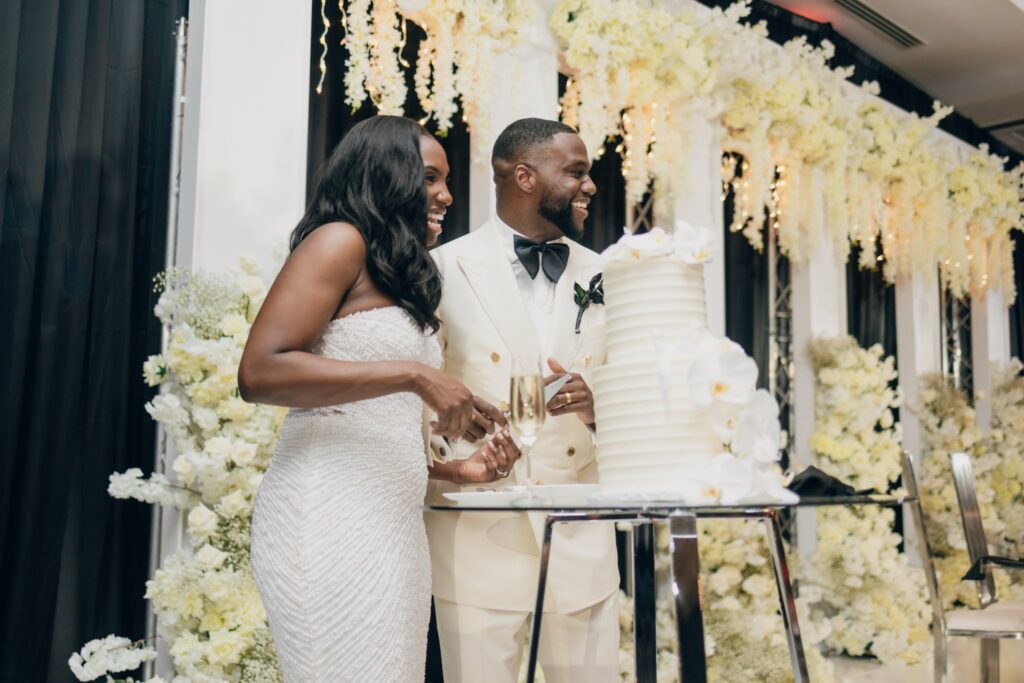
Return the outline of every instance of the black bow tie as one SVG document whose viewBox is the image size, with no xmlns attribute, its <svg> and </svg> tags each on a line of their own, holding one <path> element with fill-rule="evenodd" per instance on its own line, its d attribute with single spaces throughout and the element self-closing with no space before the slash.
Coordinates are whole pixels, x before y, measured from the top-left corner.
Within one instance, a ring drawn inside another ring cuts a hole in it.
<svg viewBox="0 0 1024 683">
<path fill-rule="evenodd" d="M 568 245 L 563 243 L 553 243 L 541 244 L 517 235 L 514 238 L 514 251 L 531 278 L 535 278 L 539 269 L 543 268 L 545 276 L 552 282 L 556 283 L 565 270 L 570 250 Z"/>
</svg>

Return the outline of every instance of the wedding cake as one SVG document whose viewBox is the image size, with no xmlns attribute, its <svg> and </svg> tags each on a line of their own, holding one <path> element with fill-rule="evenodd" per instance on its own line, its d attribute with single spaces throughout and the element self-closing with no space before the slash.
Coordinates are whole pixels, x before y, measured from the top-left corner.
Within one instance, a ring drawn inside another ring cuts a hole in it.
<svg viewBox="0 0 1024 683">
<path fill-rule="evenodd" d="M 767 470 L 778 458 L 780 437 L 777 406 L 766 391 L 756 391 L 757 367 L 739 345 L 708 332 L 703 266 L 711 257 L 712 232 L 680 222 L 671 235 L 659 227 L 641 235 L 628 234 L 604 253 L 603 289 L 606 309 L 607 363 L 593 372 L 598 454 L 599 480 L 604 491 L 615 493 L 643 493 L 721 502 L 755 498 L 771 490 L 778 495 L 779 476 Z"/>
</svg>

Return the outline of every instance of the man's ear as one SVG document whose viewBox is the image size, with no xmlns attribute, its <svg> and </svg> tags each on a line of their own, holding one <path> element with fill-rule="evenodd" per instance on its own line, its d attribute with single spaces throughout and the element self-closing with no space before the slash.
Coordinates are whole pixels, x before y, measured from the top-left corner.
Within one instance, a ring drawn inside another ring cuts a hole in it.
<svg viewBox="0 0 1024 683">
<path fill-rule="evenodd" d="M 517 164 L 514 169 L 514 178 L 519 190 L 526 194 L 532 194 L 536 183 L 534 172 L 530 167 L 524 164 Z"/>
</svg>

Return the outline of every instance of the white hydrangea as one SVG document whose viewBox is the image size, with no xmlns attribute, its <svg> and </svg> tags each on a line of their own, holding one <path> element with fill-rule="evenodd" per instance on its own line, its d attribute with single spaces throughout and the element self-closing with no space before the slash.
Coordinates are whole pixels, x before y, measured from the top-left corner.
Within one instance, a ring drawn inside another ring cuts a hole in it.
<svg viewBox="0 0 1024 683">
<path fill-rule="evenodd" d="M 68 663 L 72 672 L 79 681 L 91 681 L 111 673 L 134 670 L 143 663 L 157 658 L 155 649 L 148 647 L 142 647 L 126 638 L 110 635 L 104 638 L 92 640 L 84 645 L 80 652 L 74 653 L 70 658 Z"/>
</svg>

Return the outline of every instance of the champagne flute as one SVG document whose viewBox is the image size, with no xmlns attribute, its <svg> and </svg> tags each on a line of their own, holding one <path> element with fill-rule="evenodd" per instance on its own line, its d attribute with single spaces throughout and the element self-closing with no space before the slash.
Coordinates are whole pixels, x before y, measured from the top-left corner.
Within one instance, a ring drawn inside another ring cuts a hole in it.
<svg viewBox="0 0 1024 683">
<path fill-rule="evenodd" d="M 511 421 L 519 436 L 521 458 L 524 462 L 526 473 L 528 495 L 533 496 L 533 482 L 531 469 L 530 452 L 536 442 L 546 414 L 546 408 L 544 400 L 544 381 L 539 358 L 529 363 L 522 363 L 517 359 L 513 359 L 510 395 Z"/>
</svg>

